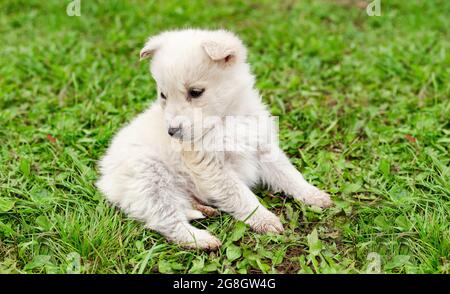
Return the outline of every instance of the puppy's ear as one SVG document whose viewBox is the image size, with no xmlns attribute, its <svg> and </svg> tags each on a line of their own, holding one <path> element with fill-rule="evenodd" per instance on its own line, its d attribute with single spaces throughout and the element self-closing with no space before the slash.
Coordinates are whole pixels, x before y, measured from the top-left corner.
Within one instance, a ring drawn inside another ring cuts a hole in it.
<svg viewBox="0 0 450 294">
<path fill-rule="evenodd" d="M 205 41 L 202 45 L 203 48 L 210 58 L 214 61 L 222 61 L 225 63 L 231 62 L 234 57 L 235 59 L 236 53 L 232 48 L 230 48 L 223 44 L 220 44 L 214 41 Z"/>
<path fill-rule="evenodd" d="M 163 38 L 164 34 L 163 34 L 152 37 L 150 37 L 140 52 L 140 61 L 141 61 L 150 57 L 154 55 L 155 51 L 161 47 L 163 43 Z"/>
<path fill-rule="evenodd" d="M 206 53 L 213 61 L 218 62 L 224 65 L 230 65 L 234 63 L 238 60 L 245 61 L 246 55 L 246 50 L 241 40 L 231 33 L 227 31 L 222 30 L 220 31 L 214 32 L 210 39 L 203 42 L 202 45 L 203 48 Z"/>
</svg>

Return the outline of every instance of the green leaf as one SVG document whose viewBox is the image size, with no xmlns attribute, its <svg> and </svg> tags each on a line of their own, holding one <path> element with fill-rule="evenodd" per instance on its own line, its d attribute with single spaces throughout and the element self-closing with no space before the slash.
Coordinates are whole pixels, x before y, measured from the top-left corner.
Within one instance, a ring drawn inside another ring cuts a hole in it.
<svg viewBox="0 0 450 294">
<path fill-rule="evenodd" d="M 161 248 L 162 248 L 165 246 L 162 244 L 158 245 L 155 245 L 151 248 L 149 249 L 144 258 L 141 262 L 139 269 L 139 274 L 142 274 L 147 266 L 148 263 L 156 252 Z"/>
<path fill-rule="evenodd" d="M 337 200 L 334 202 L 336 207 L 342 210 L 346 215 L 350 215 L 353 209 L 352 208 L 351 203 L 345 201 Z"/>
<path fill-rule="evenodd" d="M 247 228 L 245 223 L 240 221 L 238 222 L 237 222 L 235 227 L 231 235 L 230 240 L 232 241 L 236 241 L 241 239 L 244 235 Z"/>
<path fill-rule="evenodd" d="M 307 238 L 309 249 L 310 254 L 314 256 L 317 256 L 320 252 L 322 249 L 322 244 L 318 237 L 318 233 L 316 229 L 315 229 L 309 234 L 308 234 Z"/>
<path fill-rule="evenodd" d="M 383 158 L 380 162 L 379 167 L 379 169 L 384 176 L 388 176 L 390 173 L 390 165 L 389 161 L 388 161 L 384 159 Z"/>
<path fill-rule="evenodd" d="M 52 227 L 52 225 L 49 220 L 45 215 L 41 215 L 36 218 L 35 222 L 39 228 L 40 228 L 44 231 L 49 231 Z"/>
<path fill-rule="evenodd" d="M 343 185 L 342 191 L 343 193 L 348 194 L 354 193 L 359 191 L 361 187 L 361 185 L 354 183 L 347 183 Z"/>
<path fill-rule="evenodd" d="M 272 251 L 267 250 L 263 248 L 259 248 L 257 251 L 257 253 L 258 255 L 263 257 L 265 258 L 272 259 L 274 254 L 273 253 Z"/>
<path fill-rule="evenodd" d="M 373 221 L 375 225 L 377 225 L 380 230 L 388 230 L 390 226 L 386 219 L 383 215 L 378 215 Z"/>
<path fill-rule="evenodd" d="M 276 251 L 273 258 L 272 259 L 272 263 L 275 265 L 281 264 L 283 260 L 285 255 L 286 255 L 286 251 L 285 249 L 281 249 L 277 251 Z"/>
<path fill-rule="evenodd" d="M 385 270 L 390 270 L 403 267 L 405 265 L 410 264 L 410 256 L 408 255 L 395 255 L 390 262 L 386 263 L 385 267 Z"/>
<path fill-rule="evenodd" d="M 161 273 L 173 273 L 170 262 L 166 261 L 167 260 L 160 259 L 158 262 L 158 271 Z"/>
<path fill-rule="evenodd" d="M 263 262 L 259 259 L 257 259 L 256 262 L 258 266 L 258 267 L 263 273 L 267 273 L 271 268 L 268 264 Z"/>
<path fill-rule="evenodd" d="M 227 259 L 230 261 L 233 261 L 241 257 L 242 253 L 241 248 L 233 244 L 231 244 L 227 247 L 226 252 Z"/>
<path fill-rule="evenodd" d="M 182 264 L 177 262 L 172 262 L 171 261 L 170 266 L 173 270 L 184 270 L 185 268 L 186 267 Z"/>
<path fill-rule="evenodd" d="M 20 161 L 19 169 L 24 176 L 27 177 L 29 176 L 31 169 L 31 165 L 30 161 L 24 158 Z"/>
<path fill-rule="evenodd" d="M 236 263 L 236 267 L 239 271 L 238 272 L 242 271 L 240 270 L 245 270 L 246 273 L 247 271 L 247 267 L 248 269 L 249 264 L 248 260 L 245 259 L 237 262 Z"/>
<path fill-rule="evenodd" d="M 211 263 L 209 264 L 204 267 L 204 271 L 209 272 L 216 272 L 217 270 L 217 265 L 213 263 Z"/>
<path fill-rule="evenodd" d="M 137 240 L 136 242 L 135 240 L 135 245 L 138 251 L 141 252 L 145 250 L 144 244 L 141 240 Z"/>
<path fill-rule="evenodd" d="M 9 236 L 10 237 L 14 235 L 14 231 L 9 223 L 6 223 L 6 224 L 1 221 L 0 222 L 0 232 L 4 234 L 5 236 Z"/>
<path fill-rule="evenodd" d="M 0 212 L 6 212 L 10 210 L 14 207 L 15 203 L 16 202 L 12 199 L 8 198 L 5 197 L 6 198 L 1 197 L 3 198 L 0 198 Z"/>
<path fill-rule="evenodd" d="M 396 218 L 395 223 L 396 224 L 398 229 L 402 231 L 407 231 L 411 228 L 411 224 L 406 216 L 402 215 Z"/>
<path fill-rule="evenodd" d="M 42 190 L 38 190 L 38 191 L 31 194 L 31 198 L 32 198 L 34 202 L 41 204 L 45 204 L 50 202 L 53 198 L 53 196 L 49 191 L 45 189 L 40 189 Z"/>
<path fill-rule="evenodd" d="M 191 269 L 190 268 L 189 273 L 204 273 L 204 260 L 200 257 L 198 257 L 193 261 Z"/>
<path fill-rule="evenodd" d="M 25 265 L 24 270 L 30 270 L 43 267 L 43 266 L 48 265 L 52 265 L 52 263 L 50 261 L 51 256 L 49 255 L 36 255 L 38 256 L 34 256 L 33 260 L 27 264 Z"/>
</svg>

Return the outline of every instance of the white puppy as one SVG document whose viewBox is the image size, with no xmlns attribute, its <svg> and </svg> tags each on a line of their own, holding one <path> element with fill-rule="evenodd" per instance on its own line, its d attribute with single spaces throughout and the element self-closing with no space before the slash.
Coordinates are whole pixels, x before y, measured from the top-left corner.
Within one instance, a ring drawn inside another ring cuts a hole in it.
<svg viewBox="0 0 450 294">
<path fill-rule="evenodd" d="M 196 228 L 188 222 L 193 219 L 202 218 L 207 209 L 195 200 L 217 208 L 248 224 L 258 232 L 283 232 L 283 227 L 277 216 L 262 206 L 250 188 L 260 182 L 277 191 L 282 191 L 308 204 L 327 208 L 332 204 L 329 195 L 308 183 L 294 167 L 278 146 L 276 127 L 258 92 L 254 87 L 254 78 L 246 61 L 246 49 L 241 41 L 232 33 L 222 30 L 213 31 L 189 29 L 165 32 L 149 39 L 140 53 L 141 60 L 152 56 L 151 72 L 158 86 L 158 99 L 152 105 L 118 133 L 100 164 L 101 177 L 96 184 L 110 201 L 121 208 L 129 215 L 144 222 L 148 228 L 158 231 L 168 239 L 188 247 L 208 249 L 217 249 L 222 243 L 207 231 Z"/>
</svg>

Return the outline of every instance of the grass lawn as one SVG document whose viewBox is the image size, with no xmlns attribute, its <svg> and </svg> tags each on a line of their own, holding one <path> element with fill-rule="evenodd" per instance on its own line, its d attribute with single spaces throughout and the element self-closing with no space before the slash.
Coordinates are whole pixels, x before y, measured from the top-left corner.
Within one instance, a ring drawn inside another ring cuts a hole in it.
<svg viewBox="0 0 450 294">
<path fill-rule="evenodd" d="M 364 9 L 368 1 L 336 0 L 268 1 L 93 1 L 81 0 L 81 17 L 66 15 L 67 1 L 9 0 L 0 3 L 0 273 L 60 273 L 71 272 L 94 273 L 205 273 L 361 273 L 365 272 L 408 273 L 450 273 L 450 1 L 382 1 L 381 17 L 369 17 Z M 105 151 L 113 134 L 154 100 L 156 87 L 148 71 L 148 62 L 138 62 L 139 51 L 148 36 L 164 30 L 188 26 L 208 28 L 222 27 L 235 31 L 249 47 L 249 60 L 257 77 L 257 85 L 274 115 L 280 116 L 280 140 L 283 148 L 308 180 L 333 195 L 336 206 L 328 210 L 313 209 L 291 199 L 262 190 L 256 192 L 264 204 L 281 217 L 286 230 L 283 235 L 258 235 L 226 214 L 194 223 L 200 227 L 206 227 L 223 241 L 220 251 L 211 253 L 184 249 L 166 242 L 160 234 L 144 229 L 141 223 L 132 220 L 108 204 L 93 185 L 97 177 L 96 162 Z"/>
</svg>

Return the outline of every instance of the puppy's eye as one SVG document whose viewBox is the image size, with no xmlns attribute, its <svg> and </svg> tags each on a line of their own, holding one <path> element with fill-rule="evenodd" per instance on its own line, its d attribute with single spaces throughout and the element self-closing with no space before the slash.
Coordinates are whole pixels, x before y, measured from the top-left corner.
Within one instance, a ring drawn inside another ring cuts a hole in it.
<svg viewBox="0 0 450 294">
<path fill-rule="evenodd" d="M 189 98 L 197 98 L 201 96 L 205 90 L 206 89 L 194 88 L 190 88 L 188 92 Z"/>
<path fill-rule="evenodd" d="M 167 98 L 161 91 L 160 95 L 162 99 L 166 100 Z"/>
</svg>

